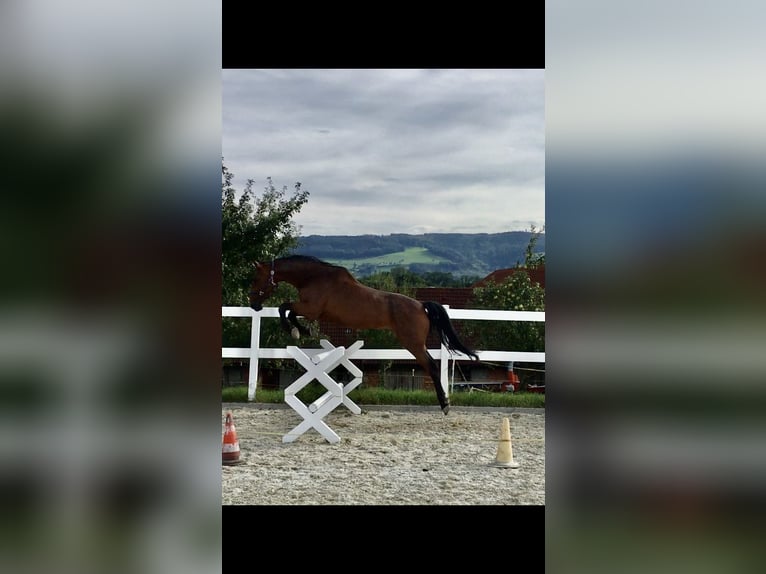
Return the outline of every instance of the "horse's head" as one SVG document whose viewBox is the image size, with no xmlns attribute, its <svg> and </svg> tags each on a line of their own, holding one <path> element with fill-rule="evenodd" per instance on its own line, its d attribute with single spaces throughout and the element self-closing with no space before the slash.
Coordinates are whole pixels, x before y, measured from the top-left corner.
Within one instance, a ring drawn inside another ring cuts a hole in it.
<svg viewBox="0 0 766 574">
<path fill-rule="evenodd" d="M 274 263 L 272 260 L 271 264 L 256 262 L 254 266 L 255 270 L 254 277 L 250 288 L 249 295 L 250 306 L 256 311 L 260 311 L 263 307 L 263 303 L 272 293 L 276 285 L 274 278 Z"/>
</svg>

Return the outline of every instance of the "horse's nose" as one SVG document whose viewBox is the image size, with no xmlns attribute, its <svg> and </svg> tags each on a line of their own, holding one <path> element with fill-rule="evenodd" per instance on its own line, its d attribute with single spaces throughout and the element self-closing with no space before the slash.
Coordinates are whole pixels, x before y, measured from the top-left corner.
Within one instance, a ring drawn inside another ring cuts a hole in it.
<svg viewBox="0 0 766 574">
<path fill-rule="evenodd" d="M 259 312 L 263 307 L 261 303 L 251 303 L 251 307 L 254 311 Z"/>
</svg>

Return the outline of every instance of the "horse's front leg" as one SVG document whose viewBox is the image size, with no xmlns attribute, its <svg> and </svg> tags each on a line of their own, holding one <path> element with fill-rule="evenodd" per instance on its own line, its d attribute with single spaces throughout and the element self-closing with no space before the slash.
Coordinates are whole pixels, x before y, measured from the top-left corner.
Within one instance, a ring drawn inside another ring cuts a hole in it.
<svg viewBox="0 0 766 574">
<path fill-rule="evenodd" d="M 300 335 L 311 336 L 311 331 L 299 323 L 297 319 L 297 315 L 293 307 L 293 303 L 285 302 L 279 308 L 281 327 L 287 332 L 296 340 L 300 338 Z"/>
<path fill-rule="evenodd" d="M 291 333 L 291 328 L 287 318 L 287 312 L 292 310 L 292 304 L 288 302 L 284 302 L 279 306 L 280 324 L 283 329 L 288 333 Z"/>
<path fill-rule="evenodd" d="M 297 319 L 297 313 L 292 309 L 288 315 L 288 318 L 294 326 L 291 331 L 293 338 L 299 339 L 301 335 L 308 337 L 312 335 L 310 328 L 308 328 L 299 323 Z M 297 328 L 297 334 L 295 333 Z"/>
</svg>

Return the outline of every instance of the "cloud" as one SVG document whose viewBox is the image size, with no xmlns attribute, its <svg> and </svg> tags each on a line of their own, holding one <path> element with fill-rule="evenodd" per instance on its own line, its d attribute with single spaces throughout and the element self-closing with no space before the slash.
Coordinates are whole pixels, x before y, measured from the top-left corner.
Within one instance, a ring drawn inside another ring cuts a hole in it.
<svg viewBox="0 0 766 574">
<path fill-rule="evenodd" d="M 544 70 L 223 70 L 223 159 L 238 181 L 273 179 L 276 186 L 291 186 L 299 180 L 310 193 L 309 201 L 295 220 L 306 234 L 347 234 L 412 232 L 412 228 L 436 231 L 470 230 L 496 232 L 511 230 L 512 221 L 498 213 L 498 206 L 515 203 L 515 211 L 525 213 L 523 229 L 533 220 L 540 227 L 544 222 L 544 174 L 545 170 Z"/>
</svg>

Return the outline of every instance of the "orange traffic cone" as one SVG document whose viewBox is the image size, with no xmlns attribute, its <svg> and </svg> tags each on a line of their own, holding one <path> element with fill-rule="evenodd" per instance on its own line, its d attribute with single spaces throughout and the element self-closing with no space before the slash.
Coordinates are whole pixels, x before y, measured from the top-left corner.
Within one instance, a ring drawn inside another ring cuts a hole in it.
<svg viewBox="0 0 766 574">
<path fill-rule="evenodd" d="M 225 429 L 222 444 L 222 461 L 224 465 L 230 465 L 240 463 L 240 450 L 235 427 L 233 423 L 231 412 L 227 412 L 225 420 Z"/>
<path fill-rule="evenodd" d="M 502 422 L 501 431 L 501 436 L 498 445 L 496 459 L 492 465 L 495 466 L 510 468 L 518 468 L 519 464 L 513 460 L 509 418 L 505 417 Z"/>
</svg>

